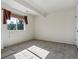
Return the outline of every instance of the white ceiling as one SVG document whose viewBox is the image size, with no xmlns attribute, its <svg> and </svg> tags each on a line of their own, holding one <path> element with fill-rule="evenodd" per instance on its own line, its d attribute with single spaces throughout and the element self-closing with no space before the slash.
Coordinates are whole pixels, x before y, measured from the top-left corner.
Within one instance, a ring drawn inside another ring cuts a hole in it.
<svg viewBox="0 0 79 59">
<path fill-rule="evenodd" d="M 34 2 L 42 8 L 46 10 L 48 13 L 54 11 L 62 10 L 63 8 L 63 10 L 66 9 L 70 8 L 74 8 L 76 0 L 30 0 Z"/>
<path fill-rule="evenodd" d="M 34 15 L 38 15 L 38 13 L 33 10 L 29 9 L 30 8 L 25 7 L 14 0 L 9 0 L 5 1 L 7 0 L 2 0 L 1 3 L 1 7 L 11 11 L 14 13 L 18 14 L 22 15 L 20 14 L 25 15 L 30 14 Z"/>
<path fill-rule="evenodd" d="M 38 14 L 45 15 L 49 14 L 53 12 L 64 10 L 67 10 L 72 8 L 73 10 L 75 8 L 77 3 L 76 4 L 77 0 L 2 0 L 2 5 L 3 3 L 6 4 L 12 8 L 17 9 L 15 10 L 23 11 L 21 12 L 28 14 L 26 13 L 31 14 L 37 15 Z M 28 12 L 27 13 L 27 11 L 28 11 Z"/>
</svg>

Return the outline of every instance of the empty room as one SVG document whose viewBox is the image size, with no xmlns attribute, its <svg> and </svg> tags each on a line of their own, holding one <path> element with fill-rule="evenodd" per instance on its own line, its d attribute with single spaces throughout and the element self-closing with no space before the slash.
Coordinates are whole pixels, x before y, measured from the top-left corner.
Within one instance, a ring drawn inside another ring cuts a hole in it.
<svg viewBox="0 0 79 59">
<path fill-rule="evenodd" d="M 1 0 L 1 59 L 78 59 L 78 14 L 77 16 L 78 10 L 78 1 L 76 0 Z"/>
</svg>

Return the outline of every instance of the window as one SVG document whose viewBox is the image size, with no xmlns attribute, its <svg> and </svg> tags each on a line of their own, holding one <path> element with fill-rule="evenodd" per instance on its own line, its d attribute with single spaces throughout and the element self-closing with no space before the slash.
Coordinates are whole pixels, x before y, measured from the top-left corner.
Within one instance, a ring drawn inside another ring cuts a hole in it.
<svg viewBox="0 0 79 59">
<path fill-rule="evenodd" d="M 7 20 L 7 26 L 8 30 L 24 30 L 24 21 L 22 19 L 14 18 L 16 17 L 11 17 L 11 19 L 9 20 Z"/>
</svg>

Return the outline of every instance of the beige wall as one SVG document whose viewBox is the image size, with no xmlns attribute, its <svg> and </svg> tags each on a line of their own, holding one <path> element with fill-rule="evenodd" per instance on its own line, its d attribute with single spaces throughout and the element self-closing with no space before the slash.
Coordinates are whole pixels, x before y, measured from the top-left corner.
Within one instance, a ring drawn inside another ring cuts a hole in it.
<svg viewBox="0 0 79 59">
<path fill-rule="evenodd" d="M 29 24 L 25 26 L 25 30 L 21 30 L 20 32 L 20 30 L 16 30 L 8 31 L 7 28 L 7 24 L 2 24 L 1 29 L 2 29 L 1 32 L 2 36 L 1 34 L 2 39 L 1 37 L 2 43 L 1 47 L 2 45 L 2 49 L 4 45 L 4 47 L 7 46 L 18 43 L 23 41 L 27 41 L 28 40 L 33 39 L 33 18 L 35 18 L 31 15 L 28 15 L 28 22 Z"/>
<path fill-rule="evenodd" d="M 51 41 L 59 42 L 63 43 L 74 44 L 75 43 L 74 38 L 74 11 L 72 10 L 68 10 L 66 11 L 62 11 L 54 13 L 51 13 L 53 14 L 46 16 L 48 17 L 44 17 L 40 16 L 36 18 L 35 23 L 35 38 L 37 39 Z"/>
<path fill-rule="evenodd" d="M 75 17 L 74 19 L 75 14 L 74 16 L 74 11 L 72 10 L 66 10 L 68 11 L 63 11 L 52 13 L 46 17 L 40 16 L 39 16 L 35 18 L 34 16 L 30 15 L 28 17 L 29 24 L 27 26 L 26 24 L 25 30 L 21 31 L 8 31 L 7 29 L 7 25 L 3 24 L 2 24 L 1 28 L 1 32 L 2 36 L 0 37 L 2 37 L 1 41 L 2 39 L 2 43 L 1 47 L 3 48 L 3 47 L 18 43 L 24 41 L 26 41 L 32 39 L 37 39 L 51 41 L 59 42 L 64 43 L 72 44 L 76 44 L 75 40 L 75 36 L 74 32 L 75 34 L 74 30 L 75 32 L 74 27 L 74 23 Z"/>
</svg>

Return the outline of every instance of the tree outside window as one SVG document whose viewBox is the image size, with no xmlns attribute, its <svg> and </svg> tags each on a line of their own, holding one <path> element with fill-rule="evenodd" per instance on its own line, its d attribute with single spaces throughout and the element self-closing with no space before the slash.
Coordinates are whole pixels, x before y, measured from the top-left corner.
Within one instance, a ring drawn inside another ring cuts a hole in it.
<svg viewBox="0 0 79 59">
<path fill-rule="evenodd" d="M 19 20 L 18 18 L 11 17 L 11 19 L 9 20 L 7 20 L 7 26 L 8 30 L 24 30 L 24 24 L 23 20 Z"/>
</svg>

